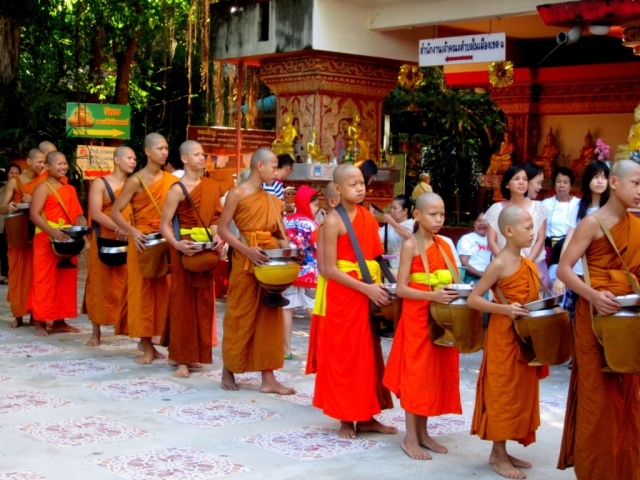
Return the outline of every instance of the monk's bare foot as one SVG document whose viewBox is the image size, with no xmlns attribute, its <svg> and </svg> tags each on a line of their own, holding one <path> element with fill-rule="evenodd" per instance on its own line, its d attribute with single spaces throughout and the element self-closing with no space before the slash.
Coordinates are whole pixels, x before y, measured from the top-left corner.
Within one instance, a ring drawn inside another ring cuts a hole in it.
<svg viewBox="0 0 640 480">
<path fill-rule="evenodd" d="M 448 453 L 448 449 L 445 447 L 439 444 L 431 437 L 426 433 L 419 436 L 419 444 L 425 448 L 426 448 L 437 453 L 445 454 Z"/>
<path fill-rule="evenodd" d="M 173 377 L 180 378 L 188 378 L 190 377 L 190 373 L 188 368 L 186 364 L 181 364 L 179 365 L 178 365 L 174 373 L 173 372 Z"/>
<path fill-rule="evenodd" d="M 338 437 L 346 439 L 357 439 L 357 434 L 353 422 L 349 422 L 341 421 L 341 426 L 338 432 Z"/>
<path fill-rule="evenodd" d="M 166 358 L 166 355 L 160 352 L 154 347 L 152 347 L 153 349 L 153 358 L 156 359 L 161 359 Z"/>
<path fill-rule="evenodd" d="M 229 391 L 236 391 L 239 389 L 235 381 L 234 374 L 225 367 L 224 367 L 222 371 L 221 386 L 224 390 Z"/>
<path fill-rule="evenodd" d="M 153 345 L 160 345 L 161 339 L 161 337 L 159 336 L 156 336 L 152 337 L 151 341 Z"/>
<path fill-rule="evenodd" d="M 137 348 L 143 350 L 143 354 L 139 359 L 138 357 L 137 363 L 142 365 L 151 364 L 155 358 L 155 348 L 151 342 L 150 338 L 141 338 Z"/>
<path fill-rule="evenodd" d="M 500 475 L 506 478 L 513 479 L 525 479 L 528 477 L 526 475 L 511 464 L 508 458 L 500 457 L 496 457 L 493 466 L 494 470 Z"/>
<path fill-rule="evenodd" d="M 35 322 L 35 335 L 41 337 L 45 337 L 49 336 L 49 333 L 46 328 L 46 322 Z"/>
<path fill-rule="evenodd" d="M 198 363 L 187 363 L 185 364 L 188 368 L 193 369 L 200 369 L 204 368 L 202 364 Z M 175 366 L 182 365 L 170 359 L 168 359 L 168 364 L 172 366 Z"/>
<path fill-rule="evenodd" d="M 22 317 L 16 317 L 13 322 L 10 326 L 10 328 L 18 328 L 24 325 Z"/>
<path fill-rule="evenodd" d="M 283 395 L 291 395 L 297 392 L 292 388 L 283 386 L 282 384 L 277 381 L 273 372 L 274 371 L 262 371 L 262 384 L 260 388 L 260 393 L 273 393 Z"/>
<path fill-rule="evenodd" d="M 402 443 L 401 446 L 402 449 L 410 458 L 420 460 L 431 460 L 432 458 L 430 454 L 425 451 L 421 448 L 419 443 L 415 441 L 410 441 L 405 438 Z"/>
<path fill-rule="evenodd" d="M 55 320 L 52 325 L 51 333 L 80 333 L 80 330 L 66 323 L 65 320 Z"/>
<path fill-rule="evenodd" d="M 90 338 L 86 343 L 86 345 L 91 346 L 98 346 L 100 345 L 101 335 L 100 325 L 96 324 L 97 323 L 92 323 L 93 328 L 92 335 Z"/>
<path fill-rule="evenodd" d="M 356 427 L 357 432 L 375 432 L 385 434 L 397 434 L 397 428 L 384 425 L 373 418 L 368 421 L 364 422 L 357 422 Z"/>
<path fill-rule="evenodd" d="M 526 468 L 524 469 L 532 468 L 532 463 L 517 458 L 510 455 L 508 455 L 509 462 L 515 467 L 520 468 Z M 495 465 L 495 463 L 497 455 L 493 452 L 490 457 L 489 462 L 490 464 Z"/>
</svg>

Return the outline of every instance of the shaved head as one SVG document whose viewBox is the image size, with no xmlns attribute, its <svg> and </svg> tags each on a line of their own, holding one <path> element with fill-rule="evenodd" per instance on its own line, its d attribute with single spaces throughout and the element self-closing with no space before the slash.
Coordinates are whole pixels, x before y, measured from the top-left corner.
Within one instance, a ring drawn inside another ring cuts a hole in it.
<svg viewBox="0 0 640 480">
<path fill-rule="evenodd" d="M 334 170 L 333 175 L 333 182 L 336 184 L 340 184 L 344 181 L 347 176 L 358 173 L 362 176 L 362 172 L 358 168 L 351 164 L 341 164 Z"/>
<path fill-rule="evenodd" d="M 268 148 L 260 148 L 254 152 L 251 158 L 250 164 L 250 168 L 256 168 L 260 162 L 266 163 L 270 160 L 274 158 L 277 162 L 277 158 L 273 152 Z"/>
<path fill-rule="evenodd" d="M 640 174 L 640 165 L 634 161 L 630 160 L 620 160 L 615 162 L 613 166 L 611 171 L 610 176 L 614 176 L 621 180 L 623 180 L 628 176 L 632 174 Z"/>
<path fill-rule="evenodd" d="M 44 141 L 39 144 L 38 149 L 42 151 L 45 155 L 49 153 L 49 152 L 56 151 L 57 147 L 51 142 L 47 141 Z"/>
<path fill-rule="evenodd" d="M 153 132 L 154 133 L 149 133 L 145 138 L 144 143 L 144 147 L 150 149 L 154 146 L 157 141 L 166 141 L 164 137 L 161 135 L 157 133 Z"/>
<path fill-rule="evenodd" d="M 521 223 L 526 221 L 530 221 L 532 217 L 526 210 L 519 206 L 511 205 L 503 209 L 499 216 L 498 220 L 498 224 L 500 232 L 505 236 L 506 226 L 515 226 Z"/>
<path fill-rule="evenodd" d="M 183 156 L 188 156 L 192 149 L 196 147 L 200 147 L 199 143 L 193 140 L 187 140 L 180 145 L 180 155 Z"/>
<path fill-rule="evenodd" d="M 340 194 L 335 190 L 334 185 L 335 185 L 333 181 L 330 181 L 326 186 L 324 191 L 325 201 L 326 202 L 328 203 L 330 199 L 334 199 L 335 201 L 339 203 L 340 199 Z"/>
<path fill-rule="evenodd" d="M 244 170 L 240 171 L 239 176 L 237 181 L 237 185 L 239 185 L 246 181 L 248 179 L 251 172 L 251 169 L 242 169 Z"/>
<path fill-rule="evenodd" d="M 41 155 L 45 155 L 45 153 L 39 149 L 35 148 L 28 151 L 27 158 L 33 160 L 38 156 Z"/>
<path fill-rule="evenodd" d="M 114 158 L 116 157 L 120 158 L 127 154 L 129 152 L 134 153 L 133 151 L 130 147 L 124 146 L 120 146 L 115 149 L 114 154 Z"/>
<path fill-rule="evenodd" d="M 49 152 L 46 156 L 46 160 L 47 164 L 51 165 L 56 158 L 60 156 L 61 156 L 66 159 L 66 158 L 62 152 L 56 151 L 51 151 L 53 152 Z"/>
<path fill-rule="evenodd" d="M 415 209 L 421 212 L 428 206 L 438 203 L 442 202 L 443 204 L 443 200 L 438 194 L 431 192 L 426 192 L 419 195 L 416 201 L 415 205 Z"/>
</svg>

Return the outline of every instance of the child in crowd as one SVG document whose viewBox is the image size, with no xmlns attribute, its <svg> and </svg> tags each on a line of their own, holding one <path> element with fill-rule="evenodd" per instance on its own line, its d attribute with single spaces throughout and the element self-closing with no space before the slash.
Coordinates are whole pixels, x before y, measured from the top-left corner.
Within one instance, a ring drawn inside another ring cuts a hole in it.
<svg viewBox="0 0 640 480">
<path fill-rule="evenodd" d="M 272 194 L 284 202 L 284 188 L 283 183 L 290 175 L 292 171 L 294 160 L 289 154 L 282 154 L 277 156 L 278 162 L 278 167 L 276 173 L 276 180 L 270 184 L 263 183 L 262 188 L 267 192 Z"/>
</svg>

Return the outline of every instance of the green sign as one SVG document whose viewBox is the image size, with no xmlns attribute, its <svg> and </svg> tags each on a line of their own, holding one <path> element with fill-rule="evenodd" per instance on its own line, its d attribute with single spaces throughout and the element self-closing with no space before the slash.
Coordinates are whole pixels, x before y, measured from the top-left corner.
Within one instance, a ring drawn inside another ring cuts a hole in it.
<svg viewBox="0 0 640 480">
<path fill-rule="evenodd" d="M 96 138 L 107 138 L 130 139 L 130 105 L 124 105 L 95 104 L 85 103 L 67 103 L 67 131 L 69 136 L 73 137 Z"/>
</svg>

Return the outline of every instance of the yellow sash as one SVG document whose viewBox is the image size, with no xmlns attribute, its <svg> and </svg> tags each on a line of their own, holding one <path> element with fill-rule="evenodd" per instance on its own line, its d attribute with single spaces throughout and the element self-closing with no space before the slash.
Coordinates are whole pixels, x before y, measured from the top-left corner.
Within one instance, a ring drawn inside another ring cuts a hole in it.
<svg viewBox="0 0 640 480">
<path fill-rule="evenodd" d="M 180 228 L 180 235 L 190 235 L 192 240 L 196 242 L 209 242 L 211 238 L 207 235 L 207 231 L 211 233 L 210 229 L 201 227 L 195 227 L 190 229 L 186 229 Z"/>
<path fill-rule="evenodd" d="M 47 220 L 46 220 L 49 226 L 55 229 L 71 227 L 71 225 L 65 223 L 63 219 L 59 219 L 58 223 L 55 223 L 51 221 Z M 35 233 L 39 233 L 43 231 L 38 227 L 36 227 L 35 232 Z"/>
<path fill-rule="evenodd" d="M 420 272 L 414 273 L 410 275 L 409 280 L 418 283 L 431 286 L 433 291 L 438 289 L 445 285 L 453 284 L 453 280 L 450 270 L 437 270 L 427 276 L 426 272 Z"/>
<path fill-rule="evenodd" d="M 316 297 L 314 305 L 313 314 L 325 316 L 326 312 L 326 300 L 327 280 L 322 275 L 318 275 L 316 291 Z M 346 273 L 357 271 L 358 279 L 362 280 L 362 275 L 358 264 L 344 260 L 338 260 L 336 264 L 337 268 Z M 382 274 L 379 263 L 374 260 L 368 260 L 366 263 L 371 276 L 375 283 L 382 283 Z"/>
</svg>

